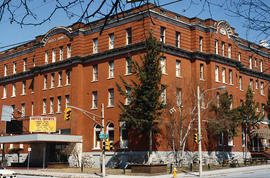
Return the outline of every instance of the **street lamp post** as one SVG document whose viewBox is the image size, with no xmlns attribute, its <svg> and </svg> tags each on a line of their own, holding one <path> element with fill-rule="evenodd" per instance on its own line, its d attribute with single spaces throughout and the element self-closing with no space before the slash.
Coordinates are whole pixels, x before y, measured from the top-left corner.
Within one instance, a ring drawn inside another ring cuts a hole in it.
<svg viewBox="0 0 270 178">
<path fill-rule="evenodd" d="M 226 88 L 226 86 L 223 86 L 215 88 L 208 89 L 204 91 L 200 94 L 200 88 L 198 84 L 197 89 L 197 102 L 198 118 L 198 146 L 199 162 L 199 177 L 203 176 L 202 175 L 202 147 L 201 143 L 202 139 L 201 130 L 201 126 L 200 109 L 200 102 L 203 96 L 207 91 L 214 90 L 225 90 Z"/>
</svg>

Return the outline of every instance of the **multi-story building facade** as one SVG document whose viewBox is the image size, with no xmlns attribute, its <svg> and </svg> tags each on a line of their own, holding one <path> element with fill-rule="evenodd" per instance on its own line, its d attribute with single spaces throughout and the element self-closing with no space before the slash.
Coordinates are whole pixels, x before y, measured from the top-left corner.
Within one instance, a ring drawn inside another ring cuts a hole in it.
<svg viewBox="0 0 270 178">
<path fill-rule="evenodd" d="M 120 110 L 118 106 L 120 101 L 128 103 L 117 91 L 116 83 L 121 84 L 120 75 L 127 81 L 135 78 L 131 69 L 131 60 L 139 60 L 145 49 L 144 42 L 151 30 L 158 41 L 163 44 L 161 65 L 162 75 L 162 83 L 168 85 L 160 98 L 169 105 L 188 110 L 192 108 L 192 103 L 196 101 L 192 96 L 196 95 L 196 86 L 200 86 L 201 90 L 225 86 L 229 94 L 233 96 L 232 107 L 237 107 L 243 102 L 249 85 L 253 88 L 255 99 L 259 104 L 258 111 L 262 111 L 267 103 L 269 75 L 269 49 L 239 38 L 235 30 L 225 21 L 216 21 L 211 19 L 203 20 L 196 18 L 190 19 L 164 9 L 142 6 L 140 10 L 132 9 L 119 16 L 111 18 L 102 31 L 103 25 L 103 19 L 92 22 L 88 24 L 77 23 L 67 27 L 57 27 L 27 43 L 4 51 L 0 55 L 0 105 L 13 106 L 15 119 L 22 121 L 21 131 L 17 134 L 21 137 L 10 136 L 7 132 L 7 122 L 1 121 L 0 131 L 2 135 L 0 142 L 5 145 L 4 149 L 7 154 L 10 148 L 19 147 L 26 150 L 30 143 L 34 155 L 40 155 L 41 145 L 47 149 L 46 153 L 58 152 L 62 144 L 73 142 L 80 143 L 83 154 L 92 154 L 95 166 L 99 166 L 99 157 L 102 145 L 99 136 L 102 128 L 78 110 L 72 109 L 71 120 L 64 120 L 64 110 L 69 104 L 100 116 L 102 102 L 105 107 L 105 129 L 114 147 L 109 153 L 107 162 L 117 154 L 125 161 L 131 161 L 125 155 L 132 154 L 143 155 L 147 149 L 148 137 L 140 136 L 133 136 L 134 132 L 128 132 L 124 123 L 119 120 Z M 38 134 L 29 133 L 29 116 L 51 116 L 56 117 L 56 133 L 44 134 L 39 139 Z M 160 127 L 162 128 L 159 134 L 154 134 L 154 151 L 161 154 L 165 157 L 171 152 L 166 135 L 166 130 L 161 120 Z M 241 156 L 245 145 L 242 144 L 245 137 L 241 132 L 238 137 L 226 139 L 226 146 L 234 153 Z M 204 120 L 211 116 L 205 115 L 202 123 L 203 145 L 203 151 L 219 152 L 218 143 L 208 143 Z M 197 151 L 197 144 L 194 144 L 192 136 L 198 125 L 194 123 L 188 138 L 186 151 Z M 208 92 L 205 103 L 218 97 L 220 92 L 212 90 Z M 254 142 L 253 147 L 262 146 L 262 142 L 269 143 L 259 138 L 259 142 Z M 96 121 L 101 122 L 100 117 L 95 117 Z M 162 120 L 166 120 L 166 114 L 164 114 Z M 34 139 L 31 135 L 37 135 Z"/>
</svg>

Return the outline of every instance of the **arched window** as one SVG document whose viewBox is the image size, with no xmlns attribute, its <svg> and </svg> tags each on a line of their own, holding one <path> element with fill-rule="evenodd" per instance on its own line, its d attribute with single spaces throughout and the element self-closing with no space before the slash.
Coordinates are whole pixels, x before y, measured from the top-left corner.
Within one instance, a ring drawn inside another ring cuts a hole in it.
<svg viewBox="0 0 270 178">
<path fill-rule="evenodd" d="M 114 124 L 113 123 L 109 123 L 107 126 L 107 130 L 108 136 L 109 141 L 113 143 L 114 141 Z"/>
<path fill-rule="evenodd" d="M 93 144 L 94 148 L 101 148 L 101 142 L 99 136 L 99 135 L 101 131 L 101 127 L 100 126 L 96 124 L 94 127 L 94 146 Z"/>
</svg>

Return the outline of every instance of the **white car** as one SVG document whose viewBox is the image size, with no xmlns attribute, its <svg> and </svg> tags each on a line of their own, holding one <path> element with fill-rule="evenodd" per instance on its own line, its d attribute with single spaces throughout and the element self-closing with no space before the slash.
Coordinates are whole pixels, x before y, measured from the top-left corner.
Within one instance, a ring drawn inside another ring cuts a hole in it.
<svg viewBox="0 0 270 178">
<path fill-rule="evenodd" d="M 1 166 L 0 167 L 0 178 L 17 178 L 16 173 L 14 171 L 10 170 L 8 170 L 4 168 Z"/>
</svg>

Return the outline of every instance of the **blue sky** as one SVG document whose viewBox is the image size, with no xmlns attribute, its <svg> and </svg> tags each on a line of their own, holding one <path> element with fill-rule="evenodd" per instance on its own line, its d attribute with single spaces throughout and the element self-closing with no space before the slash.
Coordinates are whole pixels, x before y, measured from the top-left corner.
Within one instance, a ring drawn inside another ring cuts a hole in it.
<svg viewBox="0 0 270 178">
<path fill-rule="evenodd" d="M 2 47 L 30 40 L 35 39 L 36 36 L 44 34 L 54 27 L 57 26 L 66 26 L 70 25 L 74 23 L 79 19 L 75 14 L 72 18 L 68 18 L 66 14 L 62 12 L 58 12 L 52 17 L 51 21 L 41 25 L 35 26 L 21 26 L 15 23 L 10 24 L 8 17 L 4 16 L 3 20 L 0 23 L 0 35 L 1 33 L 0 42 L 0 51 L 2 51 L 6 48 L 2 48 Z M 183 2 L 179 2 L 169 5 L 162 7 L 164 8 L 182 15 L 189 17 L 198 17 L 203 19 L 212 18 L 216 20 L 226 20 L 231 26 L 235 28 L 240 37 L 256 43 L 262 38 L 258 37 L 258 33 L 251 31 L 247 31 L 242 25 L 246 23 L 242 19 L 238 18 L 234 18 L 225 14 L 227 13 L 221 8 L 211 7 L 212 13 L 212 17 L 206 8 L 201 14 L 200 11 L 201 7 L 199 4 L 198 6 L 194 5 L 190 8 L 189 8 L 186 0 L 181 1 Z M 48 13 L 54 6 L 54 0 L 47 0 L 42 3 L 39 1 L 32 1 L 31 7 L 34 13 L 36 13 L 40 19 L 44 18 L 43 15 Z M 160 0 L 160 4 L 164 4 L 175 0 Z M 76 6 L 74 10 L 75 13 L 80 13 L 80 7 Z M 17 16 L 22 16 L 19 12 Z"/>
</svg>

